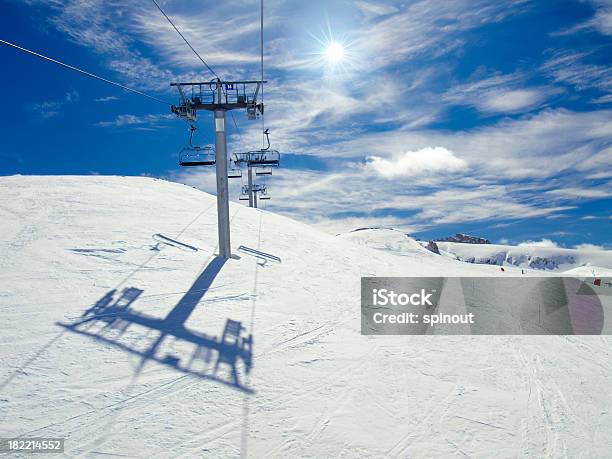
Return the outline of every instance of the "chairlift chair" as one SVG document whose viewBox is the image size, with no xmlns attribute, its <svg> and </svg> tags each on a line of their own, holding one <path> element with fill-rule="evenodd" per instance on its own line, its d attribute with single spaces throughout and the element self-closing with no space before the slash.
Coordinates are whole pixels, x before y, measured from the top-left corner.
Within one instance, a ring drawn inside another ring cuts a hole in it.
<svg viewBox="0 0 612 459">
<path fill-rule="evenodd" d="M 268 194 L 267 186 L 264 185 L 260 191 L 259 198 L 261 200 L 268 200 L 272 197 Z"/>
<path fill-rule="evenodd" d="M 182 149 L 179 155 L 179 165 L 184 167 L 195 166 L 208 166 L 215 165 L 216 161 L 214 148 L 211 146 L 194 146 L 192 142 L 193 135 L 197 128 L 192 123 L 190 127 L 189 146 Z"/>
<path fill-rule="evenodd" d="M 249 199 L 249 195 L 247 194 L 240 194 L 239 196 L 239 200 L 242 201 L 248 201 Z"/>
<path fill-rule="evenodd" d="M 255 173 L 257 176 L 268 175 L 272 175 L 272 171 L 271 167 L 263 167 L 259 168 L 256 168 Z"/>
<path fill-rule="evenodd" d="M 280 160 L 280 153 L 276 150 L 262 150 L 250 152 L 249 165 L 254 166 L 269 166 L 278 167 Z"/>
<path fill-rule="evenodd" d="M 230 168 L 228 171 L 228 178 L 242 178 L 242 170 L 239 168 Z"/>
<path fill-rule="evenodd" d="M 197 166 L 210 166 L 215 165 L 216 162 L 214 149 L 210 146 L 203 147 L 187 147 L 182 149 L 179 155 L 179 165 L 184 167 Z"/>
</svg>

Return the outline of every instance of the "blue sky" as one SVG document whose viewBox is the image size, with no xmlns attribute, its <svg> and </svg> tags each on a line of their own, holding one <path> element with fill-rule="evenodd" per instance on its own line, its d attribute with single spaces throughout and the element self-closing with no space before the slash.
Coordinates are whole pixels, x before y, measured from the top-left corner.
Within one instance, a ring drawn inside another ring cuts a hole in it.
<svg viewBox="0 0 612 459">
<path fill-rule="evenodd" d="M 266 1 L 266 120 L 274 147 L 283 152 L 282 168 L 267 181 L 273 198 L 268 208 L 335 233 L 365 226 L 393 226 L 425 239 L 463 231 L 505 242 L 549 239 L 568 248 L 585 243 L 612 247 L 610 210 L 612 183 L 612 1 L 608 0 L 558 1 L 329 1 Z M 187 125 L 173 117 L 165 105 L 129 93 L 4 46 L 0 48 L 4 109 L 0 114 L 0 174 L 90 174 L 149 175 L 179 181 L 214 192 L 213 170 L 184 171 L 177 168 L 177 152 L 187 141 Z M 4 1 L 0 37 L 173 102 L 177 100 L 168 83 L 178 80 L 208 81 L 212 78 L 150 1 L 54 0 Z M 226 79 L 258 78 L 259 55 L 258 1 L 188 2 L 163 0 L 161 5 L 216 72 Z M 235 112 L 240 132 L 230 131 L 229 151 L 258 148 L 261 143 L 260 125 Z M 325 58 L 325 46 L 331 39 L 344 45 L 345 59 L 335 64 Z M 199 115 L 198 142 L 212 143 L 210 114 Z M 233 183 L 232 194 L 237 199 L 239 184 Z"/>
</svg>

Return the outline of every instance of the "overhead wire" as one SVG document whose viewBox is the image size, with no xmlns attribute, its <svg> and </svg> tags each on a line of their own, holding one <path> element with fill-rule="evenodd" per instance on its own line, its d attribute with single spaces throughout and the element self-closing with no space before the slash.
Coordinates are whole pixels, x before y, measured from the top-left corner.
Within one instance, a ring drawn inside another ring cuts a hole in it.
<svg viewBox="0 0 612 459">
<path fill-rule="evenodd" d="M 260 0 L 260 45 L 261 59 L 260 63 L 261 73 L 261 102 L 263 108 L 264 106 L 264 65 L 264 0 Z M 261 113 L 262 137 L 262 149 L 266 148 L 265 147 L 266 136 L 265 133 L 265 123 L 264 116 L 265 108 Z"/>
<path fill-rule="evenodd" d="M 156 0 L 151 0 L 157 8 L 170 24 L 196 56 L 204 65 L 208 70 L 213 75 L 220 81 L 222 81 L 220 77 L 214 70 L 202 57 L 187 39 L 161 7 Z M 234 114 L 230 112 L 231 117 L 241 142 L 243 142 L 242 133 L 235 118 Z"/>
<path fill-rule="evenodd" d="M 130 92 L 140 95 L 155 101 L 169 105 L 173 105 L 169 102 L 158 98 L 138 90 L 129 87 L 108 79 L 74 66 L 36 52 L 26 48 L 4 40 L 0 39 L 0 43 L 12 47 L 21 51 L 35 56 L 80 73 L 118 87 Z"/>
<path fill-rule="evenodd" d="M 181 32 L 174 23 L 164 11 L 161 7 L 156 0 L 152 0 L 155 5 L 158 9 L 184 41 L 190 48 L 199 59 L 214 76 L 220 80 L 220 78 L 212 68 L 200 55 Z"/>
</svg>

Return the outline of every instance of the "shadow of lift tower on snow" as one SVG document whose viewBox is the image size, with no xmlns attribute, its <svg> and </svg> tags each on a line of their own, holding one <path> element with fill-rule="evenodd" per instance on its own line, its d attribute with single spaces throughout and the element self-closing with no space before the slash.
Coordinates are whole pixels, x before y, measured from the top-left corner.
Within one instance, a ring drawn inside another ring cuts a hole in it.
<svg viewBox="0 0 612 459">
<path fill-rule="evenodd" d="M 73 332 L 90 337 L 141 357 L 137 372 L 140 372 L 147 361 L 153 361 L 170 366 L 182 372 L 206 379 L 215 381 L 249 393 L 254 392 L 240 382 L 238 363 L 242 362 L 247 375 L 252 367 L 252 356 L 253 338 L 251 334 L 244 335 L 245 327 L 238 321 L 227 319 L 220 338 L 191 330 L 185 327 L 185 323 L 195 308 L 206 293 L 227 260 L 216 256 L 165 318 L 153 317 L 131 309 L 131 305 L 138 299 L 144 290 L 131 287 L 123 290 L 116 300 L 117 289 L 111 290 L 79 318 L 71 323 L 56 323 Z M 121 339 L 126 330 L 134 324 L 145 328 L 144 336 L 149 336 L 151 331 L 158 331 L 157 336 L 143 351 L 131 342 Z M 190 359 L 184 364 L 180 357 L 163 352 L 162 346 L 169 338 L 195 345 Z M 219 370 L 222 365 L 230 369 L 230 377 L 219 376 Z"/>
</svg>

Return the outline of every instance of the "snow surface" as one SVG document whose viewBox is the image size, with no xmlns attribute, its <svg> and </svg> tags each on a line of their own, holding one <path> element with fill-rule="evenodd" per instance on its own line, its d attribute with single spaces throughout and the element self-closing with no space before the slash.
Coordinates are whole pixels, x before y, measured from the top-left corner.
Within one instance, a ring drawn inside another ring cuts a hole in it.
<svg viewBox="0 0 612 459">
<path fill-rule="evenodd" d="M 186 186 L 148 178 L 108 177 L 0 177 L 0 315 L 0 436 L 65 436 L 67 456 L 123 455 L 141 457 L 238 457 L 313 457 L 554 456 L 608 457 L 612 448 L 612 340 L 606 336 L 360 336 L 360 275 L 445 276 L 501 275 L 499 267 L 467 264 L 410 248 L 398 255 L 317 231 L 308 226 L 265 211 L 231 204 L 233 252 L 239 256 L 222 264 L 214 256 L 217 241 L 215 197 Z M 280 262 L 238 251 L 240 245 L 280 257 Z M 504 275 L 521 273 L 510 266 Z M 221 340 L 226 325 L 228 340 Z"/>
<path fill-rule="evenodd" d="M 469 263 L 498 265 L 503 266 L 512 266 L 558 272 L 567 272 L 572 275 L 601 276 L 609 275 L 612 265 L 612 251 L 600 250 L 584 250 L 522 245 L 518 246 L 513 246 L 493 244 L 477 244 L 446 242 L 436 242 L 441 254 Z"/>
<path fill-rule="evenodd" d="M 401 256 L 408 256 L 414 258 L 419 258 L 424 257 L 428 259 L 436 255 L 425 248 L 413 238 L 398 230 L 390 228 L 364 228 L 345 233 L 340 234 L 336 237 L 367 247 L 386 251 Z"/>
</svg>

